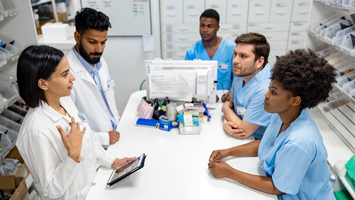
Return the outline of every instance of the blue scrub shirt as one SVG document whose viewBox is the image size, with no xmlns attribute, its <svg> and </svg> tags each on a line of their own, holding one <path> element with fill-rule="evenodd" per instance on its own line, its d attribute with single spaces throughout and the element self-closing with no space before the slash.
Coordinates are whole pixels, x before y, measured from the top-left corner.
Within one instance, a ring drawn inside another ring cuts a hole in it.
<svg viewBox="0 0 355 200">
<path fill-rule="evenodd" d="M 234 108 L 235 112 L 239 118 L 246 121 L 260 126 L 253 135 L 256 139 L 260 140 L 263 136 L 266 129 L 269 124 L 270 120 L 272 114 L 266 112 L 263 105 L 265 98 L 265 94 L 268 90 L 269 86 L 271 73 L 271 69 L 268 63 L 267 63 L 264 68 L 253 77 L 248 83 L 243 86 L 243 81 L 244 81 L 242 77 L 234 77 L 232 86 L 231 95 L 234 101 Z M 245 115 L 238 115 L 237 108 L 239 107 L 247 109 Z"/>
<path fill-rule="evenodd" d="M 278 135 L 282 122 L 278 114 L 274 114 L 268 127 L 265 132 L 258 149 L 258 156 L 262 164 L 267 176 L 271 177 L 276 188 L 282 192 L 287 193 L 284 195 L 278 195 L 278 200 L 335 200 L 332 186 L 330 182 L 330 177 L 331 173 L 327 161 L 327 152 L 323 143 L 323 139 L 314 121 L 307 110 L 305 108 L 296 120 L 292 122 L 290 126 L 283 132 Z"/>
<path fill-rule="evenodd" d="M 188 49 L 186 53 L 185 60 L 201 59 L 202 60 L 218 60 L 217 86 L 217 90 L 228 90 L 230 89 L 233 77 L 233 63 L 234 49 L 237 44 L 223 37 L 219 46 L 212 59 L 208 55 L 202 43 L 202 39 L 198 41 Z"/>
</svg>

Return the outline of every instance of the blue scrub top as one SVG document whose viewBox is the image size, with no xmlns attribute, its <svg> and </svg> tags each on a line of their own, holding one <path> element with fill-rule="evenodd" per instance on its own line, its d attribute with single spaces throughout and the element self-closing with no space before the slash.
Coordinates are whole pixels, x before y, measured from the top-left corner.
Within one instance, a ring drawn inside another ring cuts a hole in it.
<svg viewBox="0 0 355 200">
<path fill-rule="evenodd" d="M 237 44 L 223 37 L 219 46 L 212 59 L 208 55 L 202 43 L 202 39 L 198 41 L 188 49 L 186 53 L 185 60 L 201 59 L 202 60 L 218 60 L 217 86 L 217 90 L 228 90 L 230 89 L 233 77 L 233 63 L 234 49 Z"/>
<path fill-rule="evenodd" d="M 256 139 L 260 140 L 263 136 L 266 129 L 269 124 L 270 120 L 272 114 L 266 112 L 263 105 L 265 98 L 265 94 L 268 90 L 270 81 L 271 73 L 271 69 L 268 63 L 267 63 L 264 68 L 253 77 L 248 83 L 243 86 L 243 81 L 244 81 L 242 77 L 234 77 L 232 86 L 231 95 L 234 101 L 234 108 L 235 112 L 239 118 L 246 121 L 260 126 L 253 135 Z M 238 107 L 247 109 L 245 115 L 238 115 L 237 112 Z"/>
<path fill-rule="evenodd" d="M 316 124 L 306 109 L 304 109 L 296 120 L 294 120 L 286 130 L 278 135 L 282 122 L 278 114 L 273 114 L 271 121 L 260 143 L 258 151 L 258 156 L 262 164 L 267 176 L 271 177 L 276 188 L 282 192 L 287 193 L 284 195 L 278 195 L 279 200 L 302 200 L 306 199 L 319 200 L 335 200 L 332 186 L 330 182 L 330 177 L 331 173 L 327 161 L 327 152 L 323 143 L 323 139 L 318 129 Z"/>
</svg>

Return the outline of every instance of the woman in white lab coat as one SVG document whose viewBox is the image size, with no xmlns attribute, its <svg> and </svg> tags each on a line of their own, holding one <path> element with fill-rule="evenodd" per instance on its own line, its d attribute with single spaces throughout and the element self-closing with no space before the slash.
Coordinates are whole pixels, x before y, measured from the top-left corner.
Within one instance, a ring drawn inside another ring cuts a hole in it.
<svg viewBox="0 0 355 200">
<path fill-rule="evenodd" d="M 17 69 L 17 76 L 20 95 L 27 104 L 31 107 L 26 116 L 21 127 L 16 144 L 19 151 L 25 162 L 29 168 L 34 180 L 35 186 L 40 195 L 41 199 L 84 199 L 93 183 L 97 168 L 101 165 L 108 167 L 117 168 L 135 158 L 124 158 L 120 159 L 116 158 L 103 149 L 99 143 L 94 141 L 90 128 L 82 117 L 69 97 L 75 78 L 70 71 L 67 59 L 61 51 L 51 47 L 45 46 L 30 46 L 23 51 L 19 59 Z"/>
</svg>

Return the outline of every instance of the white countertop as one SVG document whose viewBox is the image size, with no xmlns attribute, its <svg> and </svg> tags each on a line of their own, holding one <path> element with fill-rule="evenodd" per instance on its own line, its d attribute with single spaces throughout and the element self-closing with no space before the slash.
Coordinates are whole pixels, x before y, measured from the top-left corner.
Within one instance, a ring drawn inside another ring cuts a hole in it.
<svg viewBox="0 0 355 200">
<path fill-rule="evenodd" d="M 136 109 L 142 97 L 145 96 L 145 91 L 139 91 L 132 94 L 123 113 L 118 128 L 121 134 L 120 140 L 114 145 L 110 146 L 108 150 L 116 155 L 120 158 L 123 157 L 138 156 L 145 152 L 147 156 L 144 168 L 126 178 L 110 187 L 106 185 L 108 179 L 111 173 L 110 169 L 100 168 L 94 181 L 95 183 L 91 188 L 87 196 L 87 200 L 96 199 L 150 199 L 155 200 L 160 199 L 164 200 L 213 199 L 277 199 L 276 196 L 263 193 L 250 188 L 239 183 L 228 179 L 217 179 L 211 176 L 208 170 L 208 162 L 210 154 L 214 150 L 227 148 L 249 142 L 254 138 L 248 138 L 244 140 L 236 139 L 229 136 L 224 132 L 222 124 L 223 115 L 220 111 L 222 104 L 217 104 L 217 109 L 210 112 L 212 118 L 211 122 L 203 125 L 200 135 L 180 135 L 177 129 L 168 132 L 157 129 L 146 128 L 142 127 L 136 127 L 135 123 L 138 118 Z M 245 158 L 232 158 L 227 160 L 227 163 L 239 170 L 253 174 L 264 175 L 264 172 L 257 157 L 247 157 Z"/>
</svg>

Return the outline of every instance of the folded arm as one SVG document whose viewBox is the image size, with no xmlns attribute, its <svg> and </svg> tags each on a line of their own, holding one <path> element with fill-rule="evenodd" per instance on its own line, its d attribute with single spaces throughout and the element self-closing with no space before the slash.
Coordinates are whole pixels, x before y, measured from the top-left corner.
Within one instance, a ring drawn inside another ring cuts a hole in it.
<svg viewBox="0 0 355 200">
<path fill-rule="evenodd" d="M 231 101 L 226 101 L 223 106 L 222 109 L 222 111 L 224 114 L 225 119 L 229 122 L 231 122 L 236 125 L 238 129 L 242 129 L 245 134 L 244 137 L 237 137 L 240 138 L 244 138 L 248 137 L 254 133 L 260 126 L 246 121 L 239 118 L 235 112 L 234 109 L 233 99 L 229 100 Z"/>
</svg>

